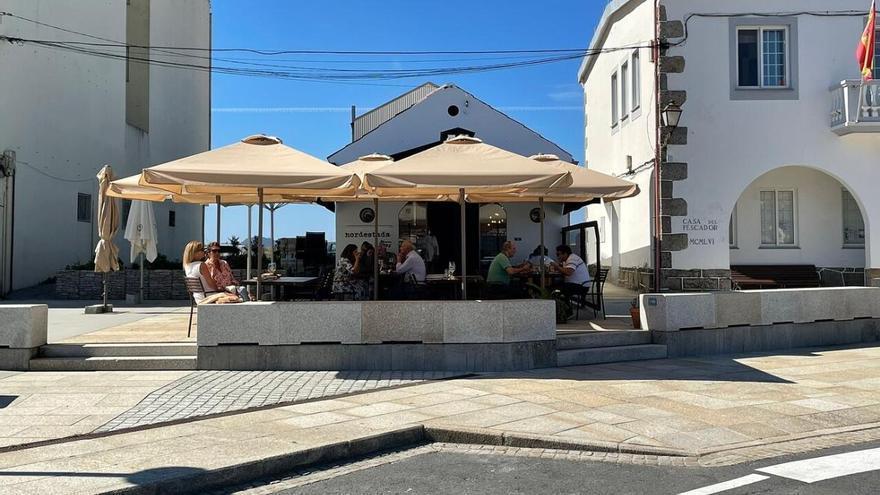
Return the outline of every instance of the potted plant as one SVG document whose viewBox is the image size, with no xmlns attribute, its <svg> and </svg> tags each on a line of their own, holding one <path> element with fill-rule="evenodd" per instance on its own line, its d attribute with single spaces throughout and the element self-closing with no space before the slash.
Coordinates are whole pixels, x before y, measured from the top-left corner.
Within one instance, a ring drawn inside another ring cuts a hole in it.
<svg viewBox="0 0 880 495">
<path fill-rule="evenodd" d="M 566 323 L 569 318 L 574 314 L 570 303 L 561 291 L 544 288 L 532 283 L 528 283 L 527 286 L 530 296 L 535 299 L 555 300 L 556 306 L 556 322 L 559 324 Z"/>
<path fill-rule="evenodd" d="M 641 329 L 640 319 L 640 315 L 639 298 L 637 297 L 632 299 L 631 303 L 630 312 L 632 320 L 632 325 L 634 329 Z"/>
</svg>

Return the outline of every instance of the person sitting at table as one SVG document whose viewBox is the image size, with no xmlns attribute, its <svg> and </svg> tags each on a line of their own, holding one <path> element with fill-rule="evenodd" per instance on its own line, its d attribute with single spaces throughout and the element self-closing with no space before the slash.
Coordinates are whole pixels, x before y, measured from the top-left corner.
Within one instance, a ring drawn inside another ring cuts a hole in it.
<svg viewBox="0 0 880 495">
<path fill-rule="evenodd" d="M 511 276 L 521 273 L 525 273 L 531 270 L 531 264 L 527 261 L 515 266 L 512 264 L 511 259 L 516 253 L 516 244 L 512 241 L 507 240 L 502 245 L 501 251 L 493 260 L 490 265 L 487 276 L 487 282 L 490 292 L 499 297 L 514 297 L 522 295 L 521 290 L 511 289 Z"/>
<path fill-rule="evenodd" d="M 560 288 L 561 291 L 567 295 L 581 292 L 590 287 L 590 277 L 587 265 L 581 257 L 572 253 L 570 246 L 562 244 L 556 247 L 556 254 L 558 261 L 551 264 L 551 268 L 556 269 L 564 275 L 564 282 Z"/>
<path fill-rule="evenodd" d="M 545 245 L 543 248 L 543 259 L 541 253 L 541 247 L 539 244 L 533 251 L 530 255 L 528 260 L 531 265 L 538 267 L 542 264 L 542 258 L 545 265 L 545 267 L 549 268 L 553 260 L 548 255 L 548 250 Z"/>
<path fill-rule="evenodd" d="M 424 282 L 426 277 L 426 268 L 424 260 L 415 249 L 413 243 L 409 240 L 404 240 L 400 246 L 397 258 L 396 273 L 401 276 L 406 280 L 408 274 L 412 274 L 417 282 Z"/>
<path fill-rule="evenodd" d="M 231 293 L 236 293 L 244 300 L 251 300 L 246 287 L 240 285 L 239 281 L 236 280 L 228 263 L 220 257 L 220 243 L 215 241 L 209 244 L 207 250 L 208 258 L 205 264 L 208 268 L 209 272 L 217 287 L 222 288 Z"/>
<path fill-rule="evenodd" d="M 235 294 L 227 292 L 222 288 L 218 286 L 212 277 L 208 267 L 204 262 L 206 255 L 202 242 L 194 240 L 188 243 L 185 248 L 182 256 L 183 260 L 182 264 L 186 277 L 193 278 L 198 278 L 201 282 L 204 292 L 194 292 L 193 295 L 196 304 L 200 304 L 204 302 L 215 302 L 220 303 L 241 302 L 242 300 Z"/>
<path fill-rule="evenodd" d="M 365 280 L 356 276 L 360 272 L 360 268 L 362 255 L 355 244 L 348 244 L 342 251 L 333 279 L 333 293 L 344 299 L 359 300 L 366 300 L 367 296 L 367 284 Z"/>
</svg>

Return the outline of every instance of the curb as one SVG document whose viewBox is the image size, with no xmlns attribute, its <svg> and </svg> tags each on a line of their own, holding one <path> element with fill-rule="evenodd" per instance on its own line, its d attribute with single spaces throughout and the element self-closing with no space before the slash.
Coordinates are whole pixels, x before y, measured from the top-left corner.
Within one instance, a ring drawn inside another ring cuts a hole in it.
<svg viewBox="0 0 880 495">
<path fill-rule="evenodd" d="M 383 451 L 423 445 L 426 440 L 425 428 L 421 426 L 415 426 L 298 451 L 212 470 L 206 470 L 186 476 L 152 482 L 147 480 L 141 485 L 112 490 L 103 493 L 113 495 L 158 495 L 170 493 L 200 493 L 206 490 L 237 485 L 270 476 L 283 474 L 295 469 L 315 464 L 327 463 L 364 456 Z M 155 473 L 157 479 L 162 473 Z"/>
<path fill-rule="evenodd" d="M 538 435 L 522 434 L 513 434 L 478 428 L 464 429 L 454 429 L 424 426 L 426 438 L 432 442 L 463 444 L 472 444 L 545 449 L 602 452 L 610 452 L 627 454 L 678 457 L 697 457 L 697 453 L 679 449 L 623 443 L 595 441 L 591 442 L 550 438 Z"/>
</svg>

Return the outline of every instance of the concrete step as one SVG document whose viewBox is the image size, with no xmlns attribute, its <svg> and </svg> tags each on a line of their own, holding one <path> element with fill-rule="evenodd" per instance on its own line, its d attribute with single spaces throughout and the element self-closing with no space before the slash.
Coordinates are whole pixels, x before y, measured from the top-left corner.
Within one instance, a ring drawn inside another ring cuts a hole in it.
<svg viewBox="0 0 880 495">
<path fill-rule="evenodd" d="M 197 346 L 195 342 L 190 343 L 118 343 L 108 344 L 104 343 L 86 344 L 49 344 L 41 346 L 38 355 L 42 357 L 52 358 L 59 357 L 133 357 L 156 356 L 197 356 Z"/>
<path fill-rule="evenodd" d="M 557 352 L 557 366 L 574 366 L 616 362 L 658 359 L 663 359 L 667 357 L 667 349 L 666 345 L 648 344 L 637 345 L 606 347 L 561 350 Z"/>
<path fill-rule="evenodd" d="M 61 357 L 35 358 L 30 361 L 30 370 L 35 371 L 128 371 L 151 370 L 196 370 L 197 358 L 193 356 L 131 356 L 127 357 L 113 356 L 104 357 Z"/>
<path fill-rule="evenodd" d="M 638 345 L 651 343 L 651 336 L 649 331 L 641 330 L 621 331 L 599 331 L 580 333 L 557 333 L 557 350 L 587 348 L 608 347 Z"/>
</svg>

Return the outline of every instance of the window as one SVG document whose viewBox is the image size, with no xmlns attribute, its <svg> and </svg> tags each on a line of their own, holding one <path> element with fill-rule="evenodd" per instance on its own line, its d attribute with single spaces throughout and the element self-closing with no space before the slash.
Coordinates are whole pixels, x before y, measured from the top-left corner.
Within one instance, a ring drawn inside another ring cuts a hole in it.
<svg viewBox="0 0 880 495">
<path fill-rule="evenodd" d="M 176 225 L 176 213 L 174 210 L 170 210 L 169 213 L 168 219 L 168 223 L 169 227 L 175 227 Z"/>
<path fill-rule="evenodd" d="M 797 17 L 736 17 L 730 19 L 730 88 L 732 100 L 798 100 L 797 78 L 798 74 Z"/>
<path fill-rule="evenodd" d="M 492 257 L 499 253 L 503 244 L 507 238 L 507 217 L 504 208 L 498 204 L 484 204 L 479 206 L 480 232 L 480 258 Z"/>
<path fill-rule="evenodd" d="M 618 122 L 618 76 L 616 72 L 611 75 L 611 111 L 612 127 L 616 126 Z"/>
<path fill-rule="evenodd" d="M 794 190 L 761 190 L 760 194 L 761 212 L 761 245 L 772 247 L 796 247 L 796 195 Z"/>
<path fill-rule="evenodd" d="M 729 229 L 728 233 L 729 247 L 733 248 L 737 248 L 737 206 L 735 203 L 731 213 L 729 224 Z"/>
<path fill-rule="evenodd" d="M 90 223 L 92 222 L 92 198 L 90 194 L 78 193 L 77 198 L 77 221 L 81 222 Z"/>
<path fill-rule="evenodd" d="M 632 76 L 632 110 L 634 111 L 640 107 L 640 55 L 638 49 L 632 53 L 632 62 L 631 66 Z"/>
<path fill-rule="evenodd" d="M 849 246 L 864 247 L 865 243 L 865 231 L 863 218 L 858 204 L 848 190 L 842 189 L 842 196 L 843 234 L 843 246 Z"/>
<path fill-rule="evenodd" d="M 620 77 L 621 85 L 620 93 L 621 107 L 620 113 L 621 115 L 621 120 L 627 120 L 629 109 L 627 104 L 628 98 L 628 83 L 629 69 L 628 62 L 624 62 L 621 67 Z"/>
</svg>

